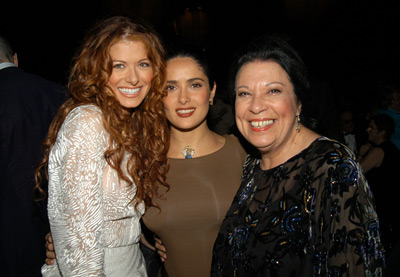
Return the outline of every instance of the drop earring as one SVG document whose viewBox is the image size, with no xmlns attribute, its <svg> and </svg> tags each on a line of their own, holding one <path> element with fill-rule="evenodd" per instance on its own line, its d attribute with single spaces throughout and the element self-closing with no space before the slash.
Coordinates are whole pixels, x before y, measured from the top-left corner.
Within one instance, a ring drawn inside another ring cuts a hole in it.
<svg viewBox="0 0 400 277">
<path fill-rule="evenodd" d="M 301 126 L 300 116 L 298 115 L 296 115 L 296 120 L 297 118 L 296 123 L 296 131 L 299 132 L 300 132 Z"/>
</svg>

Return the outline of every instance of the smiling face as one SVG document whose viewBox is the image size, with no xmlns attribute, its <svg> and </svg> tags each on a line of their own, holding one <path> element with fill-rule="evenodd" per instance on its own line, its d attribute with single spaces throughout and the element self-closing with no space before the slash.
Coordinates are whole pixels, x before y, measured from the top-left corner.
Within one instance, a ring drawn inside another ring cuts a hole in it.
<svg viewBox="0 0 400 277">
<path fill-rule="evenodd" d="M 296 98 L 293 86 L 289 79 L 288 75 L 278 63 L 271 61 L 256 61 L 245 64 L 239 71 L 236 80 L 236 99 L 235 103 L 236 113 L 236 122 L 239 130 L 246 139 L 254 146 L 261 151 L 267 151 L 284 147 L 290 143 L 296 134 L 296 115 L 300 114 L 301 107 Z"/>
<path fill-rule="evenodd" d="M 151 62 L 147 55 L 147 50 L 143 42 L 136 41 L 121 40 L 110 47 L 110 54 L 113 64 L 113 70 L 108 82 L 108 86 L 112 89 L 121 105 L 127 108 L 134 108 L 140 105 L 148 93 L 150 89 L 153 76 L 153 71 Z"/>
<path fill-rule="evenodd" d="M 210 89 L 208 79 L 201 67 L 191 58 L 187 57 L 178 57 L 172 59 L 167 62 L 167 84 L 166 88 L 169 95 L 163 100 L 166 115 L 171 125 L 171 128 L 185 131 L 194 129 L 203 124 L 206 124 L 206 118 L 209 108 L 209 101 L 212 100 L 215 94 L 215 84 L 211 92 Z"/>
</svg>

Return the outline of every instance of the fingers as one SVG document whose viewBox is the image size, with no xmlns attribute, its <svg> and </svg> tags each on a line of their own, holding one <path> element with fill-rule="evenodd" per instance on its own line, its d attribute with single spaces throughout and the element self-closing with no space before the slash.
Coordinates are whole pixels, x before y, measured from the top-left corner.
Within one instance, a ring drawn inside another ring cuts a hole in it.
<svg viewBox="0 0 400 277">
<path fill-rule="evenodd" d="M 159 238 L 155 238 L 155 246 L 157 250 L 157 252 L 160 257 L 162 262 L 163 262 L 167 259 L 166 250 L 166 249 Z"/>
<path fill-rule="evenodd" d="M 50 265 L 54 264 L 54 259 L 56 258 L 56 254 L 55 254 L 53 241 L 52 237 L 50 233 L 48 233 L 45 237 L 46 243 L 45 241 L 46 254 L 45 264 Z"/>
<path fill-rule="evenodd" d="M 54 253 L 54 244 L 50 242 L 46 241 L 45 246 L 46 250 L 49 251 L 53 251 Z"/>
<path fill-rule="evenodd" d="M 53 265 L 54 263 L 54 259 L 50 259 L 46 258 L 45 261 L 46 264 L 49 265 Z"/>
<path fill-rule="evenodd" d="M 164 246 L 159 238 L 155 238 L 155 245 L 157 249 L 158 250 L 164 252 L 166 252 L 166 250 Z"/>
<path fill-rule="evenodd" d="M 165 262 L 166 258 L 166 256 L 164 252 L 158 251 L 157 250 L 158 255 L 159 255 L 162 262 Z"/>
<path fill-rule="evenodd" d="M 47 242 L 46 245 L 46 256 L 45 263 L 48 265 L 53 265 L 54 263 L 54 261 L 56 257 L 54 250 L 54 248 L 53 244 L 47 245 Z M 53 250 L 50 250 L 51 249 Z"/>
<path fill-rule="evenodd" d="M 53 252 L 54 254 L 54 246 L 51 234 L 49 233 L 48 233 L 45 238 L 46 238 L 45 247 L 47 252 Z"/>
<path fill-rule="evenodd" d="M 46 242 L 52 243 L 53 242 L 52 237 L 50 232 L 46 234 L 45 238 Z"/>
<path fill-rule="evenodd" d="M 56 254 L 55 254 L 54 250 L 46 250 L 46 258 L 50 259 L 54 259 L 56 258 Z"/>
</svg>

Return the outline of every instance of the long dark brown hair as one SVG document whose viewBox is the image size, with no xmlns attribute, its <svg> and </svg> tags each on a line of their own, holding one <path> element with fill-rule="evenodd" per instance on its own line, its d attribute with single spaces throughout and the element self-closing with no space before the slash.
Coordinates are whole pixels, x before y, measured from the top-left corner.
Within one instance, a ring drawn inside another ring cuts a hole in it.
<svg viewBox="0 0 400 277">
<path fill-rule="evenodd" d="M 166 117 L 163 108 L 162 98 L 167 94 L 164 89 L 165 83 L 165 52 L 160 40 L 153 30 L 141 23 L 137 23 L 126 17 L 119 16 L 106 19 L 96 24 L 85 36 L 82 46 L 73 60 L 68 83 L 68 88 L 71 96 L 59 109 L 50 126 L 48 134 L 42 146 L 43 158 L 36 170 L 36 188 L 44 198 L 46 194 L 41 185 L 44 175 L 48 178 L 47 171 L 50 151 L 56 141 L 57 135 L 66 117 L 72 109 L 85 104 L 94 104 L 102 110 L 104 128 L 110 133 L 110 148 L 103 154 L 109 165 L 117 171 L 120 178 L 137 186 L 136 205 L 142 200 L 146 206 L 154 205 L 152 198 L 157 192 L 157 187 L 161 184 L 168 187 L 165 181 L 168 168 L 167 154 L 169 145 L 169 131 Z M 107 84 L 112 72 L 112 61 L 110 55 L 110 47 L 121 40 L 139 41 L 144 43 L 147 49 L 148 57 L 151 61 L 153 69 L 153 77 L 150 90 L 145 99 L 138 107 L 131 109 L 121 106 L 115 94 Z M 121 168 L 123 158 L 125 153 L 131 154 L 126 171 L 132 177 L 133 182 L 124 174 Z"/>
</svg>

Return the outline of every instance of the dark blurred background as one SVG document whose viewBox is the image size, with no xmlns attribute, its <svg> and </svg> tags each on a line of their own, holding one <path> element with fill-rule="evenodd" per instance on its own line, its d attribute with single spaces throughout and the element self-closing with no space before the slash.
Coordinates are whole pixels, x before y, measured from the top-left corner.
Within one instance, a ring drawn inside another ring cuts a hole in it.
<svg viewBox="0 0 400 277">
<path fill-rule="evenodd" d="M 398 82 L 400 57 L 398 44 L 400 1 L 322 0 L 249 0 L 245 1 L 191 0 L 119 0 L 73 1 L 55 1 L 46 3 L 41 1 L 12 1 L 1 4 L 0 33 L 8 37 L 18 52 L 21 67 L 28 71 L 65 85 L 71 57 L 87 29 L 97 20 L 106 16 L 119 14 L 138 17 L 151 24 L 166 41 L 179 39 L 199 43 L 210 53 L 216 65 L 218 87 L 224 91 L 226 79 L 233 53 L 238 47 L 258 34 L 270 32 L 283 34 L 300 50 L 313 78 L 323 87 L 328 87 L 335 94 L 353 98 L 357 101 L 376 97 L 377 91 L 382 84 Z"/>
</svg>

